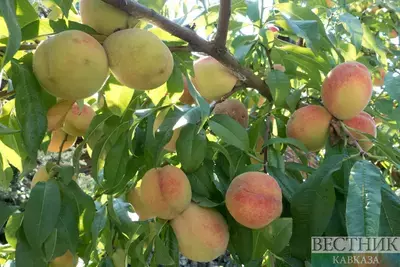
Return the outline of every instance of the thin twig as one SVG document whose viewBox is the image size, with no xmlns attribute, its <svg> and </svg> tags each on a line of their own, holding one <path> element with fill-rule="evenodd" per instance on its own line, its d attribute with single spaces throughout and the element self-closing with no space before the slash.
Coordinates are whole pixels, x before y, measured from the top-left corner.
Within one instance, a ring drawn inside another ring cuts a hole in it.
<svg viewBox="0 0 400 267">
<path fill-rule="evenodd" d="M 213 101 L 210 105 L 211 112 L 215 107 L 216 105 L 224 101 L 230 97 L 232 95 L 238 91 L 242 90 L 244 88 L 243 85 L 236 85 L 232 90 L 223 96 L 218 100 L 217 101 Z"/>
<path fill-rule="evenodd" d="M 359 150 L 360 151 L 360 155 L 364 156 L 368 154 L 367 153 L 360 145 L 357 140 L 351 132 L 347 129 L 346 125 L 342 122 L 341 121 L 341 126 L 345 133 L 349 136 L 351 140 L 356 146 Z"/>
<path fill-rule="evenodd" d="M 220 5 L 219 16 L 217 32 L 215 38 L 214 42 L 216 49 L 226 49 L 226 43 L 229 24 L 229 22 L 231 14 L 231 0 L 220 0 Z"/>
<path fill-rule="evenodd" d="M 191 50 L 190 46 L 170 46 L 169 48 L 171 52 L 190 52 Z"/>
<path fill-rule="evenodd" d="M 61 144 L 60 144 L 58 156 L 57 163 L 59 165 L 61 161 L 61 157 L 64 145 L 68 138 L 68 134 L 66 132 L 65 135 Z"/>
<path fill-rule="evenodd" d="M 270 89 L 267 84 L 250 69 L 243 67 L 227 49 L 223 54 L 217 49 L 215 49 L 214 43 L 206 41 L 198 35 L 191 29 L 182 26 L 170 20 L 136 1 L 130 0 L 103 0 L 103 1 L 119 9 L 124 11 L 133 16 L 138 18 L 142 18 L 147 20 L 156 26 L 189 43 L 192 51 L 202 52 L 213 57 L 232 71 L 233 74 L 248 87 L 256 89 L 261 94 L 266 97 L 270 101 L 272 101 L 272 95 Z"/>
<path fill-rule="evenodd" d="M 263 140 L 264 140 L 264 144 L 269 140 L 270 130 L 270 121 L 269 116 L 266 116 L 266 129 Z M 264 155 L 264 159 L 263 163 L 264 173 L 267 173 L 268 155 L 268 151 L 267 147 L 263 147 L 262 152 Z"/>
<path fill-rule="evenodd" d="M 37 46 L 36 44 L 32 44 L 30 45 L 20 45 L 19 50 L 34 50 L 38 47 Z M 1 46 L 0 49 L 1 52 L 5 52 L 7 47 L 5 46 Z"/>
</svg>

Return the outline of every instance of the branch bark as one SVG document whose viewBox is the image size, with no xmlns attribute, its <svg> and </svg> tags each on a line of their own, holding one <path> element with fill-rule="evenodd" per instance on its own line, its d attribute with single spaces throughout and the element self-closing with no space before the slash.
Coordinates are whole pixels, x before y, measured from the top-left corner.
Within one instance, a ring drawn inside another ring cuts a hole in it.
<svg viewBox="0 0 400 267">
<path fill-rule="evenodd" d="M 215 38 L 214 43 L 217 49 L 222 49 L 222 50 L 226 49 L 226 43 L 228 31 L 230 17 L 231 15 L 231 0 L 220 0 L 220 5 L 219 16 L 217 32 Z"/>
<path fill-rule="evenodd" d="M 270 101 L 272 101 L 272 97 L 271 92 L 267 84 L 259 77 L 254 74 L 251 70 L 240 65 L 238 61 L 225 49 L 222 52 L 221 49 L 217 49 L 214 43 L 206 41 L 189 28 L 183 27 L 152 10 L 137 2 L 132 0 L 102 0 L 105 2 L 137 18 L 142 18 L 149 21 L 154 25 L 189 43 L 189 45 L 193 51 L 202 52 L 213 57 L 232 71 L 234 75 L 248 87 L 256 89 L 261 94 L 266 97 Z"/>
</svg>

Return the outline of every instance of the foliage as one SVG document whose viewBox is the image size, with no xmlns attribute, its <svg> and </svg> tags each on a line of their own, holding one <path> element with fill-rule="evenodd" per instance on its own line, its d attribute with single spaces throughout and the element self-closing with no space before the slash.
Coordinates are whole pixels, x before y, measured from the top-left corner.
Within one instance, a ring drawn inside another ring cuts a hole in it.
<svg viewBox="0 0 400 267">
<path fill-rule="evenodd" d="M 83 101 L 96 109 L 96 115 L 85 135 L 74 151 L 73 166 L 56 166 L 50 172 L 51 180 L 36 184 L 28 200 L 17 207 L 0 199 L 0 230 L 3 226 L 7 243 L 0 246 L 0 264 L 14 262 L 16 267 L 47 266 L 48 262 L 69 250 L 89 266 L 116 266 L 112 257 L 119 248 L 128 256 L 131 266 L 179 265 L 178 244 L 170 225 L 163 220 L 132 221 L 133 210 L 124 195 L 141 180 L 147 170 L 167 164 L 180 166 L 189 178 L 193 195 L 192 200 L 201 206 L 216 208 L 227 220 L 230 233 L 228 250 L 233 261 L 250 266 L 302 266 L 310 262 L 310 236 L 375 235 L 400 236 L 400 198 L 394 193 L 400 185 L 400 92 L 400 37 L 390 38 L 389 34 L 394 30 L 400 34 L 400 6 L 398 1 L 384 1 L 360 0 L 342 1 L 307 0 L 275 1 L 272 7 L 266 1 L 232 0 L 226 46 L 242 66 L 251 70 L 264 80 L 272 91 L 273 101 L 268 101 L 256 90 L 250 87 L 235 89 L 230 97 L 241 100 L 249 110 L 249 125 L 247 129 L 226 115 L 212 115 L 213 102 L 209 106 L 189 82 L 189 92 L 196 100 L 196 105 L 183 105 L 178 101 L 183 91 L 182 75 L 189 77 L 193 74 L 192 62 L 201 54 L 187 50 L 188 42 L 172 35 L 143 19 L 137 27 L 148 29 L 157 35 L 173 52 L 175 66 L 168 82 L 156 89 L 144 92 L 125 87 L 111 75 L 100 93 Z M 57 100 L 41 88 L 32 70 L 32 56 L 39 42 L 54 34 L 71 29 L 87 32 L 101 42 L 106 38 L 79 20 L 79 0 L 56 1 L 0 0 L 0 56 L 1 60 L 0 121 L 0 188 L 9 188 L 15 172 L 22 178 L 35 168 L 38 150 L 46 151 L 49 140 L 45 113 Z M 306 104 L 321 104 L 320 90 L 322 83 L 330 70 L 342 62 L 355 60 L 364 64 L 375 78 L 383 67 L 386 73 L 383 87 L 374 87 L 372 99 L 365 110 L 380 122 L 373 148 L 365 154 L 358 151 L 347 138 L 339 139 L 331 138 L 324 149 L 310 156 L 319 162 L 311 164 L 303 144 L 286 136 L 286 124 L 292 112 Z M 284 195 L 282 216 L 263 229 L 251 230 L 236 223 L 225 209 L 224 197 L 231 180 L 241 173 L 261 170 L 263 166 L 278 182 Z M 140 0 L 142 4 L 153 9 L 183 27 L 190 27 L 208 41 L 216 36 L 219 11 L 219 1 L 181 1 Z M 90 173 L 96 184 L 94 191 L 83 191 L 71 177 L 82 172 L 82 160 L 90 161 Z M 182 126 L 174 154 L 162 149 L 172 137 L 174 126 Z M 168 114 L 158 132 L 153 135 L 153 125 L 159 110 Z M 260 160 L 256 144 L 262 137 L 267 161 Z M 285 66 L 285 72 L 273 70 L 273 63 Z M 279 26 L 279 32 L 270 31 L 269 25 Z"/>
</svg>

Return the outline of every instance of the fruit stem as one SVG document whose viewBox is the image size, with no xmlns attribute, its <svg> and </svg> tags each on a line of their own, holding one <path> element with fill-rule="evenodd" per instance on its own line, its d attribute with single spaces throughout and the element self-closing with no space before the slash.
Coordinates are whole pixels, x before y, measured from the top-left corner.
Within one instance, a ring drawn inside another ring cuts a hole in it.
<svg viewBox="0 0 400 267">
<path fill-rule="evenodd" d="M 359 150 L 360 152 L 359 154 L 364 157 L 365 155 L 369 155 L 368 154 L 360 145 L 356 139 L 349 130 L 348 130 L 346 125 L 342 122 L 340 122 L 341 126 L 345 133 L 349 136 L 351 140 Z"/>
<path fill-rule="evenodd" d="M 60 145 L 58 155 L 57 164 L 59 165 L 61 161 L 61 158 L 63 147 L 68 138 L 68 134 L 66 132 L 65 135 L 61 144 Z"/>
</svg>

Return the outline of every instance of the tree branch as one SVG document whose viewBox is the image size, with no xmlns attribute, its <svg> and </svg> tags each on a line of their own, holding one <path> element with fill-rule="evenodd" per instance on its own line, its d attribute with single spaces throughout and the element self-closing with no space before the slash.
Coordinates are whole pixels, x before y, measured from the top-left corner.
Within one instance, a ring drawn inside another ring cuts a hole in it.
<svg viewBox="0 0 400 267">
<path fill-rule="evenodd" d="M 215 48 L 214 44 L 203 39 L 192 30 L 186 27 L 183 27 L 164 17 L 153 10 L 148 8 L 133 0 L 102 0 L 105 2 L 117 8 L 126 12 L 134 17 L 146 19 L 156 26 L 189 43 L 192 51 L 202 52 L 213 57 L 232 71 L 234 75 L 248 87 L 256 89 L 261 94 L 266 97 L 270 101 L 272 101 L 272 97 L 271 92 L 267 84 L 250 70 L 240 65 L 239 63 L 227 50 L 221 53 L 221 50 Z"/>
<path fill-rule="evenodd" d="M 229 24 L 229 22 L 231 14 L 231 0 L 220 0 L 220 5 L 219 16 L 217 32 L 215 38 L 214 43 L 217 49 L 221 49 L 225 50 L 226 48 L 226 43 Z"/>
<path fill-rule="evenodd" d="M 190 46 L 185 46 L 187 45 L 183 46 L 183 45 L 181 46 L 171 46 L 167 48 L 169 48 L 171 52 L 190 52 L 191 50 Z"/>
</svg>

